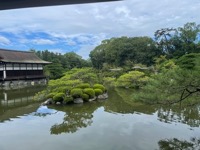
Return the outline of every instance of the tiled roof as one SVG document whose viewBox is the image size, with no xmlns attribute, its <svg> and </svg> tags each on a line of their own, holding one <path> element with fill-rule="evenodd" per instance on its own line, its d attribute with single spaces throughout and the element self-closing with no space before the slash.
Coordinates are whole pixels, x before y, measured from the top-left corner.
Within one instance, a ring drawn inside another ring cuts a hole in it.
<svg viewBox="0 0 200 150">
<path fill-rule="evenodd" d="M 44 64 L 48 64 L 52 62 L 45 61 L 36 56 L 34 52 L 25 51 L 21 51 L 11 50 L 0 49 L 0 62 L 15 63 L 29 63 Z"/>
</svg>

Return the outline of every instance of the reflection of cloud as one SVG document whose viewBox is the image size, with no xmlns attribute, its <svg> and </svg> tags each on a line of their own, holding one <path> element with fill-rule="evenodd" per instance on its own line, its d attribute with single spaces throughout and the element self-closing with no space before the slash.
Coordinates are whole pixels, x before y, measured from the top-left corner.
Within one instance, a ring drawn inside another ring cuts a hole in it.
<svg viewBox="0 0 200 150">
<path fill-rule="evenodd" d="M 53 109 L 50 109 L 46 106 L 40 106 L 35 113 L 36 116 L 44 116 L 56 113 L 57 111 Z"/>
</svg>

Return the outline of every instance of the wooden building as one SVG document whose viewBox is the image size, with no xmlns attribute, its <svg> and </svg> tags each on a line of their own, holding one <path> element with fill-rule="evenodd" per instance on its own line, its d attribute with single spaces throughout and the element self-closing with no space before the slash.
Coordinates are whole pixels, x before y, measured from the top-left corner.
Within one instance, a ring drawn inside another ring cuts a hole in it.
<svg viewBox="0 0 200 150">
<path fill-rule="evenodd" d="M 36 56 L 34 52 L 24 51 L 20 51 L 10 50 L 0 49 L 0 82 L 8 81 L 23 80 L 24 80 L 43 79 L 47 77 L 44 76 L 43 67 L 43 66 L 50 63 L 50 62 L 45 61 Z"/>
</svg>

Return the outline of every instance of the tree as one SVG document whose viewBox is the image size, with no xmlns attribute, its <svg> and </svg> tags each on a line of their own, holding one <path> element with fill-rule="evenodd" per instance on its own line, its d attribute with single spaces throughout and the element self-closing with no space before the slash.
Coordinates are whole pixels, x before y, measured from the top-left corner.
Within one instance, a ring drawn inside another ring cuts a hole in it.
<svg viewBox="0 0 200 150">
<path fill-rule="evenodd" d="M 103 64 L 107 64 L 105 65 L 108 66 L 115 68 L 116 67 L 122 67 L 126 65 L 130 61 L 136 64 L 140 63 L 144 64 L 148 66 L 152 65 L 154 63 L 153 58 L 160 55 L 162 53 L 156 48 L 156 44 L 151 38 L 147 37 L 135 37 L 131 38 L 127 37 L 121 37 L 119 38 L 113 38 L 104 41 L 92 51 L 91 50 L 90 56 L 93 66 L 98 69 L 102 69 L 103 68 Z"/>
<path fill-rule="evenodd" d="M 145 84 L 147 82 L 148 78 L 143 72 L 137 71 L 132 71 L 127 74 L 124 74 L 122 75 L 117 79 L 116 86 L 121 87 L 131 88 L 130 87 L 138 88 Z"/>
<path fill-rule="evenodd" d="M 134 95 L 135 99 L 137 99 L 147 103 L 171 104 L 178 103 L 184 103 L 188 105 L 192 105 L 199 102 L 198 95 L 199 97 L 200 91 L 200 80 L 199 76 L 200 68 L 200 55 L 198 54 L 188 54 L 183 56 L 176 61 L 176 67 L 171 67 L 162 71 L 162 72 L 158 74 L 153 76 L 149 81 L 145 87 L 143 87 L 142 92 Z M 186 63 L 189 62 L 188 64 Z"/>
<path fill-rule="evenodd" d="M 200 30 L 200 26 L 193 22 L 188 22 L 190 23 L 186 23 L 183 27 L 176 28 L 178 29 L 171 28 L 167 28 L 161 29 L 156 31 L 154 35 L 155 35 L 155 40 L 157 41 L 158 47 L 162 50 L 163 54 L 167 55 L 167 58 L 178 58 L 186 54 L 193 53 L 199 53 L 200 51 L 199 43 L 198 39 Z"/>
<path fill-rule="evenodd" d="M 157 30 L 154 35 L 157 42 L 157 44 L 161 49 L 164 54 L 170 55 L 171 52 L 173 48 L 174 48 L 172 44 L 172 40 L 171 40 L 174 35 L 176 34 L 177 30 L 173 28 L 162 28 L 164 29 Z"/>
</svg>

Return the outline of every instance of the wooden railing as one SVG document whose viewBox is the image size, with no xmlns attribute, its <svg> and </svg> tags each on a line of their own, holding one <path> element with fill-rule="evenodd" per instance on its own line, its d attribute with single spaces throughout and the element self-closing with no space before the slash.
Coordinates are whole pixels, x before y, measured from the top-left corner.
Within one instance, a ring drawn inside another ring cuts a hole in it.
<svg viewBox="0 0 200 150">
<path fill-rule="evenodd" d="M 6 80 L 4 81 L 15 80 L 26 80 L 35 79 L 39 79 L 46 78 L 46 76 L 42 75 L 29 75 L 27 76 L 16 76 L 18 77 L 14 76 L 10 77 L 9 76 L 4 79 L 1 77 L 0 79 L 1 81 Z"/>
</svg>

